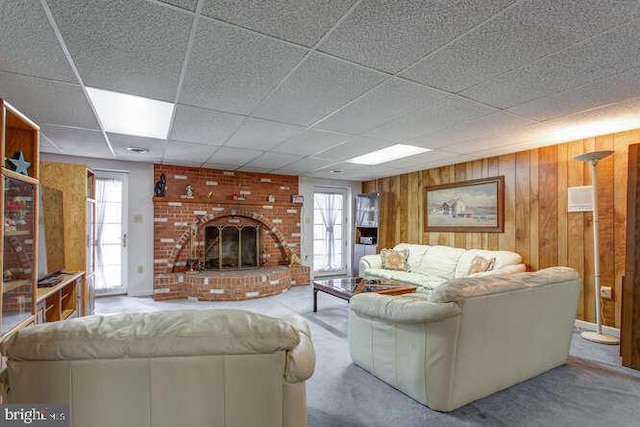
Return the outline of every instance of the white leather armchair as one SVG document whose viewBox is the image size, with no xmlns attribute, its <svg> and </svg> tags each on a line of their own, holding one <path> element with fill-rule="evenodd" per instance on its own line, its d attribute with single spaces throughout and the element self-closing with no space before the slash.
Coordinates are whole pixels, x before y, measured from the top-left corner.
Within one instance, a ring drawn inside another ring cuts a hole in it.
<svg viewBox="0 0 640 427">
<path fill-rule="evenodd" d="M 530 378 L 565 363 L 569 350 L 580 288 L 580 277 L 576 271 L 566 267 L 555 267 L 536 272 L 454 279 L 429 292 L 389 296 L 372 293 L 355 295 L 350 301 L 349 328 L 349 346 L 352 358 L 355 363 L 421 403 L 440 411 L 449 411 Z"/>
<path fill-rule="evenodd" d="M 297 316 L 278 318 L 237 310 L 174 311 L 97 316 L 39 325 L 21 330 L 1 346 L 2 353 L 8 357 L 8 367 L 2 374 L 4 403 L 57 403 L 70 404 L 72 425 L 76 427 L 151 426 L 306 426 L 305 380 L 312 375 L 315 365 L 315 355 L 308 327 L 303 319 Z"/>
</svg>

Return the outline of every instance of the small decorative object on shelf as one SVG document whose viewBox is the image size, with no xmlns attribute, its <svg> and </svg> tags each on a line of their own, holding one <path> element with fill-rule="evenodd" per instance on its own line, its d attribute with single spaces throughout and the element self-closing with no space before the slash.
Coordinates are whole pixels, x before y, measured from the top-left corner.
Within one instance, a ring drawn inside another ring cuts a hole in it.
<svg viewBox="0 0 640 427">
<path fill-rule="evenodd" d="M 210 191 L 207 195 L 207 199 L 211 200 L 213 197 L 213 191 Z"/>
<path fill-rule="evenodd" d="M 154 195 L 157 197 L 163 197 L 165 196 L 166 186 L 166 175 L 162 172 L 159 179 L 156 183 L 154 189 Z"/>
<path fill-rule="evenodd" d="M 268 262 L 269 257 L 269 253 L 267 248 L 266 247 L 263 249 L 262 256 L 262 266 L 266 266 Z"/>
<path fill-rule="evenodd" d="M 274 203 L 275 201 L 275 196 L 271 194 L 269 194 L 267 199 L 269 203 Z"/>
<path fill-rule="evenodd" d="M 22 151 L 16 151 L 12 158 L 7 158 L 6 160 L 8 163 L 8 167 L 12 170 L 18 173 L 28 176 L 28 169 L 32 163 L 25 160 L 24 155 Z"/>
<path fill-rule="evenodd" d="M 304 202 L 304 196 L 302 195 L 292 195 L 292 203 L 301 204 L 305 203 Z"/>
<path fill-rule="evenodd" d="M 231 197 L 232 200 L 237 201 L 239 198 L 237 194 L 233 194 Z"/>
<path fill-rule="evenodd" d="M 183 198 L 192 199 L 194 198 L 194 190 L 192 186 L 191 185 L 187 185 L 185 188 L 185 194 L 182 196 Z"/>
</svg>

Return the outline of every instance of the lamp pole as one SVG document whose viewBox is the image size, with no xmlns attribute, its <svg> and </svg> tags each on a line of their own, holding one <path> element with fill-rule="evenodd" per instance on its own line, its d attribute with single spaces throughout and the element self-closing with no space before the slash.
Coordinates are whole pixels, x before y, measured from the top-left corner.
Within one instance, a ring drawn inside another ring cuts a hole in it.
<svg viewBox="0 0 640 427">
<path fill-rule="evenodd" d="M 600 292 L 601 288 L 600 277 L 599 229 L 598 205 L 597 184 L 597 167 L 598 161 L 609 156 L 615 152 L 609 150 L 586 153 L 575 157 L 574 160 L 589 162 L 591 163 L 592 177 L 593 229 L 594 251 L 594 279 L 596 310 L 596 320 L 597 328 L 596 332 L 590 331 L 585 331 L 580 334 L 585 339 L 594 342 L 604 344 L 619 344 L 619 338 L 612 336 L 603 334 L 601 307 L 601 297 Z"/>
</svg>

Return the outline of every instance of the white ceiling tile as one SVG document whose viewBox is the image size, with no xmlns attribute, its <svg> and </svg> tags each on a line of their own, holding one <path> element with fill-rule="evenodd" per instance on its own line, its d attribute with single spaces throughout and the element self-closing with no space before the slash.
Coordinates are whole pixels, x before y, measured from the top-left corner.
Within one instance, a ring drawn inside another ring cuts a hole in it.
<svg viewBox="0 0 640 427">
<path fill-rule="evenodd" d="M 309 125 L 323 117 L 378 84 L 385 78 L 383 74 L 324 55 L 314 53 L 288 78 L 286 82 L 273 93 L 255 112 L 256 116 L 267 118 L 289 123 Z"/>
<path fill-rule="evenodd" d="M 0 95 L 24 114 L 39 124 L 52 124 L 90 129 L 100 129 L 84 94 L 79 86 L 60 82 L 22 76 L 15 74 L 0 72 Z"/>
<path fill-rule="evenodd" d="M 480 2 L 472 2 L 460 0 L 412 0 L 391 2 L 382 0 L 363 1 L 355 10 L 320 46 L 321 50 L 374 68 L 391 72 L 397 72 L 413 63 L 432 51 L 477 25 L 513 2 L 512 0 L 488 0 Z"/>
<path fill-rule="evenodd" d="M 40 151 L 41 152 L 59 154 L 65 154 L 53 143 L 41 132 L 39 143 Z"/>
<path fill-rule="evenodd" d="M 296 136 L 271 149 L 274 152 L 304 156 L 311 155 L 332 147 L 339 145 L 352 138 L 350 137 L 333 133 L 318 131 L 310 129 L 298 136 Z"/>
<path fill-rule="evenodd" d="M 73 0 L 47 0 L 50 8 L 82 78 L 85 84 L 89 86 L 169 101 L 174 101 L 193 17 L 189 14 L 183 13 L 147 1 L 113 0 L 109 1 L 87 0 L 80 2 Z"/>
<path fill-rule="evenodd" d="M 383 165 L 389 167 L 399 169 L 405 168 L 406 169 L 422 169 L 425 165 L 438 160 L 451 157 L 451 154 L 442 152 L 440 151 L 434 150 L 431 151 L 400 159 L 389 162 Z"/>
<path fill-rule="evenodd" d="M 305 158 L 284 166 L 280 168 L 276 168 L 277 173 L 298 175 L 299 174 L 306 174 L 335 163 L 335 160 L 329 160 L 313 158 Z"/>
<path fill-rule="evenodd" d="M 116 153 L 116 158 L 122 160 L 160 163 L 162 159 L 166 144 L 165 140 L 109 133 L 107 135 Z M 136 147 L 149 149 L 147 153 L 135 153 L 127 151 L 127 147 Z"/>
<path fill-rule="evenodd" d="M 312 157 L 331 160 L 342 161 L 364 154 L 394 145 L 389 142 L 360 137 L 357 137 L 352 140 L 337 146 L 315 154 Z"/>
<path fill-rule="evenodd" d="M 77 83 L 69 65 L 41 6 L 37 2 L 13 1 L 10 5 L 7 0 L 0 9 L 0 70 L 46 78 Z"/>
<path fill-rule="evenodd" d="M 517 68 L 599 32 L 623 23 L 640 14 L 640 1 L 620 2 L 617 7 L 611 7 L 610 3 L 599 0 L 573 1 L 539 0 L 521 2 L 497 18 L 480 27 L 443 49 L 428 57 L 401 75 L 448 91 L 457 92 L 489 79 L 494 76 Z"/>
<path fill-rule="evenodd" d="M 238 25 L 293 42 L 312 47 L 338 20 L 350 7 L 354 0 L 338 0 L 328 1 L 306 0 L 206 0 L 202 12 L 205 15 Z"/>
<path fill-rule="evenodd" d="M 191 11 L 195 11 L 196 7 L 197 0 L 160 0 L 161 2 L 182 8 Z"/>
<path fill-rule="evenodd" d="M 219 147 L 206 144 L 187 143 L 187 142 L 169 140 L 166 145 L 164 152 L 164 160 L 167 161 L 189 161 L 194 163 L 198 163 L 198 166 L 202 165 Z"/>
<path fill-rule="evenodd" d="M 632 23 L 615 30 L 596 37 L 520 69 L 464 91 L 462 95 L 502 108 L 507 108 L 527 102 L 621 72 L 640 67 L 640 21 L 633 21 Z"/>
<path fill-rule="evenodd" d="M 172 165 L 179 166 L 194 167 L 198 168 L 202 165 L 202 161 L 179 160 L 175 159 L 170 159 L 164 158 L 160 163 L 164 165 Z"/>
<path fill-rule="evenodd" d="M 243 114 L 251 112 L 254 108 L 302 58 L 306 50 L 299 47 L 248 31 L 232 27 L 206 19 L 200 19 L 180 99 L 182 103 L 208 108 Z"/>
<path fill-rule="evenodd" d="M 242 126 L 231 138 L 226 144 L 226 146 L 232 147 L 268 150 L 288 139 L 302 133 L 304 129 L 303 127 L 265 120 L 252 118 L 246 121 Z"/>
<path fill-rule="evenodd" d="M 179 104 L 176 108 L 175 116 L 173 126 L 171 132 L 170 139 L 213 145 L 221 145 L 228 139 L 231 134 L 237 130 L 245 119 L 243 116 L 220 112 Z"/>
<path fill-rule="evenodd" d="M 278 153 L 266 152 L 245 165 L 245 166 L 253 168 L 259 168 L 276 169 L 292 163 L 296 161 L 301 159 L 300 156 Z"/>
<path fill-rule="evenodd" d="M 359 134 L 411 111 L 435 103 L 445 96 L 442 92 L 438 92 L 415 83 L 400 79 L 394 78 L 368 93 L 345 108 L 332 115 L 318 124 L 317 128 L 355 134 Z"/>
<path fill-rule="evenodd" d="M 640 69 L 636 69 L 622 73 L 575 88 L 555 94 L 513 107 L 509 111 L 537 120 L 546 120 L 571 114 L 634 97 L 640 96 Z"/>
<path fill-rule="evenodd" d="M 47 125 L 42 125 L 41 130 L 44 135 L 62 150 L 63 154 L 74 156 L 81 156 L 113 159 L 113 155 L 102 133 L 98 131 L 95 131 Z"/>
<path fill-rule="evenodd" d="M 247 166 L 243 166 L 237 169 L 239 171 L 257 173 L 268 173 L 273 169 L 271 168 L 266 168 Z"/>
<path fill-rule="evenodd" d="M 440 129 L 461 124 L 496 111 L 496 110 L 460 98 L 449 96 L 429 106 L 407 114 L 371 130 L 364 134 L 368 136 L 400 142 L 416 138 L 422 134 L 431 133 Z"/>
<path fill-rule="evenodd" d="M 458 142 L 476 139 L 482 137 L 489 135 L 495 140 L 502 140 L 506 136 L 524 128 L 530 125 L 533 121 L 504 112 L 497 112 L 468 121 L 460 125 L 447 128 L 407 141 L 408 144 L 416 145 L 429 148 L 436 148 L 447 147 Z"/>
<path fill-rule="evenodd" d="M 222 147 L 217 151 L 216 151 L 212 157 L 208 160 L 207 165 L 235 165 L 236 168 L 249 162 L 262 154 L 264 151 L 243 149 L 228 147 Z"/>
</svg>

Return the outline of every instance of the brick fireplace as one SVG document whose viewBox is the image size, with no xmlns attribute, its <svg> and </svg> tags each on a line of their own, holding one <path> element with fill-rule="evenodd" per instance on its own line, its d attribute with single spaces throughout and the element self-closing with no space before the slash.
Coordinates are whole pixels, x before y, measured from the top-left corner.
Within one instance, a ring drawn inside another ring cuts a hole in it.
<svg viewBox="0 0 640 427">
<path fill-rule="evenodd" d="M 298 178 L 294 176 L 263 174 L 161 165 L 154 165 L 155 182 L 164 174 L 166 178 L 165 196 L 154 197 L 154 299 L 159 300 L 185 298 L 201 300 L 240 300 L 278 294 L 292 286 L 310 283 L 310 268 L 299 264 L 301 233 L 301 204 L 291 203 L 292 195 L 298 194 Z"/>
</svg>

